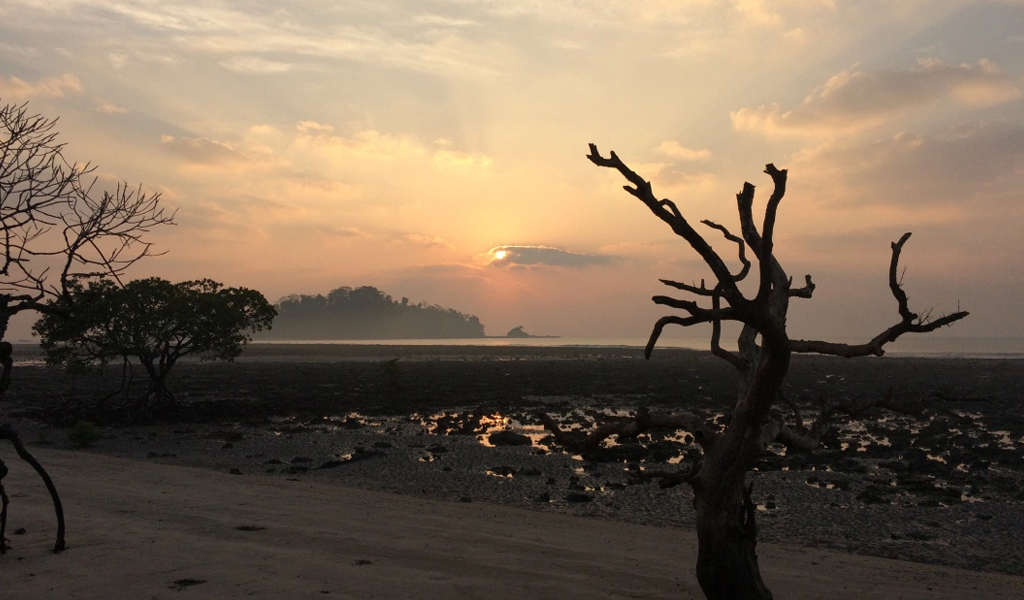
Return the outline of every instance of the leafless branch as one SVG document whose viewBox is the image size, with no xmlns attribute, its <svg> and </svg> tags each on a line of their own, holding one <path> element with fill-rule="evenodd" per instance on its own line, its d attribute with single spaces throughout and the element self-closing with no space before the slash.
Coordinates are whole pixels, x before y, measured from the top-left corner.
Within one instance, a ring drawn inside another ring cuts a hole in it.
<svg viewBox="0 0 1024 600">
<path fill-rule="evenodd" d="M 142 239 L 154 226 L 173 224 L 174 214 L 166 211 L 160 203 L 160 194 L 149 194 L 120 182 L 114 192 L 94 191 L 96 179 L 87 180 L 96 169 L 91 164 L 79 165 L 69 163 L 63 156 L 64 145 L 57 141 L 56 120 L 29 114 L 26 104 L 0 106 L 0 267 L 0 340 L 10 316 L 25 310 L 47 311 L 50 305 L 44 299 L 67 294 L 68 287 L 74 279 L 106 276 L 116 279 L 132 265 L 146 256 L 153 256 L 152 243 Z M 52 274 L 49 264 L 60 261 Z"/>
<path fill-rule="evenodd" d="M 713 290 L 706 287 L 705 280 L 701 280 L 700 287 L 692 284 L 686 284 L 664 279 L 660 279 L 659 281 L 667 286 L 694 294 L 699 296 L 710 297 L 714 294 Z"/>
<path fill-rule="evenodd" d="M 676 234 L 685 239 L 711 269 L 717 279 L 727 284 L 723 290 L 722 295 L 731 306 L 741 305 L 745 300 L 734 282 L 726 264 L 707 242 L 689 223 L 679 212 L 674 203 L 658 200 L 653 194 L 650 183 L 626 166 L 613 151 L 608 158 L 602 157 L 596 145 L 591 143 L 588 159 L 598 166 L 615 169 L 633 185 L 623 186 L 626 191 L 643 202 L 656 216 L 669 225 Z"/>
<path fill-rule="evenodd" d="M 810 299 L 816 286 L 812 281 L 811 275 L 805 275 L 805 286 L 801 288 L 789 288 L 789 296 Z M 792 280 L 790 277 L 790 283 Z"/>
<path fill-rule="evenodd" d="M 791 340 L 790 345 L 792 352 L 828 354 L 847 358 L 874 355 L 883 356 L 885 344 L 893 342 L 906 333 L 927 333 L 951 324 L 964 318 L 970 314 L 965 311 L 958 311 L 932 320 L 920 317 L 909 309 L 908 298 L 901 285 L 897 274 L 899 270 L 899 259 L 903 246 L 911 235 L 908 231 L 896 242 L 892 242 L 892 254 L 889 270 L 889 287 L 898 304 L 898 310 L 901 320 L 888 328 L 864 344 L 848 344 L 809 340 Z"/>
<path fill-rule="evenodd" d="M 735 242 L 738 246 L 738 257 L 743 266 L 740 272 L 733 276 L 734 281 L 738 282 L 743 280 L 748 274 L 751 267 L 751 263 L 746 256 L 745 249 L 746 245 L 743 239 L 734 235 L 724 226 L 709 220 L 702 220 L 701 222 L 709 227 L 720 231 L 726 239 Z"/>
</svg>

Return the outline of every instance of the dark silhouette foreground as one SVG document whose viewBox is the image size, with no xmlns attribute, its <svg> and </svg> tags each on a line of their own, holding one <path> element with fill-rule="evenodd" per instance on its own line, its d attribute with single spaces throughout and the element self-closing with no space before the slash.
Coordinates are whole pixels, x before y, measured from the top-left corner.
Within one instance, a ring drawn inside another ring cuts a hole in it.
<svg viewBox="0 0 1024 600">
<path fill-rule="evenodd" d="M 756 509 L 745 474 L 757 464 L 769 443 L 779 441 L 795 449 L 815 448 L 824 430 L 805 428 L 802 417 L 791 428 L 773 419 L 769 410 L 778 398 L 793 352 L 816 353 L 847 357 L 882 355 L 884 346 L 906 333 L 926 333 L 966 317 L 968 312 L 958 312 L 932 320 L 912 312 L 898 278 L 898 259 L 910 232 L 893 243 L 888 285 L 898 305 L 899 321 L 864 344 L 852 345 L 813 340 L 790 340 L 785 324 L 791 298 L 811 299 L 815 286 L 808 274 L 803 287 L 793 287 L 792 280 L 774 255 L 774 233 L 777 211 L 786 190 L 787 172 L 768 163 L 765 170 L 775 184 L 759 230 L 753 215 L 754 186 L 747 182 L 737 197 L 741 237 L 733 234 L 725 226 L 706 220 L 701 222 L 736 244 L 740 268 L 734 273 L 705 239 L 690 224 L 672 200 L 656 198 L 649 183 L 625 165 L 613 151 L 606 159 L 592 143 L 588 158 L 597 166 L 615 169 L 630 183 L 623 188 L 641 201 L 696 251 L 714 275 L 712 287 L 662 280 L 664 285 L 706 300 L 710 306 L 666 296 L 654 296 L 655 303 L 684 311 L 686 316 L 665 316 L 656 322 L 645 352 L 648 358 L 666 325 L 690 326 L 705 323 L 712 324 L 711 351 L 734 367 L 737 378 L 737 397 L 723 431 L 717 432 L 692 413 L 656 414 L 640 409 L 633 420 L 602 424 L 582 441 L 569 435 L 544 413 L 539 417 L 564 447 L 577 452 L 595 448 L 612 435 L 631 438 L 655 427 L 688 430 L 702 450 L 701 458 L 663 480 L 663 484 L 686 483 L 693 488 L 698 540 L 697 579 L 708 600 L 769 600 L 773 596 L 762 580 L 755 550 L 757 538 Z M 720 343 L 722 321 L 742 323 L 736 354 L 722 348 Z M 752 297 L 743 293 L 737 285 L 754 270 L 760 281 Z M 748 247 L 754 260 L 747 258 Z"/>
</svg>

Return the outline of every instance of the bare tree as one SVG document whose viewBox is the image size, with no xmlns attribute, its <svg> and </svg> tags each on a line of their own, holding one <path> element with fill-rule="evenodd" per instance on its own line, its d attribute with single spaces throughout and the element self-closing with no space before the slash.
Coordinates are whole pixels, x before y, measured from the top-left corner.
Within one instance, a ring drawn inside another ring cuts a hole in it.
<svg viewBox="0 0 1024 600">
<path fill-rule="evenodd" d="M 56 121 L 30 112 L 26 104 L 6 104 L 0 107 L 0 296 L 0 398 L 10 385 L 13 346 L 4 340 L 11 317 L 23 311 L 51 313 L 58 304 L 47 300 L 59 299 L 72 300 L 70 292 L 75 282 L 106 276 L 117 280 L 134 263 L 151 254 L 152 244 L 142 239 L 153 226 L 173 223 L 173 214 L 168 214 L 160 204 L 160 194 L 146 194 L 121 182 L 114 191 L 95 192 L 95 167 L 90 164 L 79 165 L 68 162 L 63 155 L 64 144 L 57 141 Z M 0 440 L 10 440 L 19 455 L 39 473 L 51 495 L 58 523 L 55 553 L 64 549 L 64 518 L 61 503 L 53 482 L 43 468 L 26 449 L 12 428 L 5 424 L 0 427 Z M 7 498 L 4 493 L 0 533 L 6 520 Z"/>
<path fill-rule="evenodd" d="M 888 285 L 898 304 L 899 321 L 864 344 L 854 345 L 813 340 L 790 340 L 785 329 L 790 298 L 811 298 L 815 287 L 809 274 L 801 287 L 793 287 L 792 280 L 774 255 L 774 233 L 777 210 L 786 190 L 787 172 L 768 163 L 765 170 L 775 184 L 759 230 L 753 215 L 754 186 L 747 182 L 737 197 L 741 236 L 734 235 L 725 226 L 706 220 L 701 222 L 736 245 L 740 267 L 735 273 L 684 216 L 673 201 L 655 197 L 650 183 L 626 166 L 613 151 L 606 159 L 592 143 L 588 158 L 596 165 L 616 170 L 630 183 L 623 188 L 642 202 L 692 247 L 714 274 L 712 287 L 661 280 L 665 285 L 703 300 L 707 303 L 655 295 L 654 303 L 686 312 L 657 320 L 644 353 L 648 358 L 666 325 L 690 326 L 711 323 L 711 352 L 735 367 L 738 383 L 737 398 L 723 431 L 715 431 L 694 414 L 654 414 L 641 409 L 631 421 L 603 424 L 581 441 L 567 435 L 546 414 L 540 417 L 559 442 L 574 452 L 595 448 L 609 436 L 635 437 L 650 428 L 665 427 L 690 431 L 703 452 L 700 460 L 670 475 L 675 481 L 688 483 L 693 490 L 698 540 L 697 578 L 708 600 L 767 600 L 773 596 L 762 580 L 757 562 L 755 508 L 745 476 L 775 439 L 807 448 L 815 446 L 822 428 L 805 428 L 797 410 L 798 423 L 792 429 L 772 419 L 770 409 L 779 396 L 793 352 L 829 354 L 843 357 L 882 356 L 885 345 L 906 333 L 926 333 L 964 318 L 969 313 L 960 311 L 934 319 L 913 313 L 898 278 L 898 259 L 910 232 L 893 243 Z M 724 349 L 720 342 L 723 321 L 742 324 L 736 353 Z M 744 293 L 738 285 L 755 269 L 760 281 L 752 296 Z"/>
<path fill-rule="evenodd" d="M 160 205 L 160 194 L 149 194 L 120 182 L 113 191 L 96 191 L 95 165 L 68 163 L 63 154 L 64 145 L 57 140 L 56 121 L 30 112 L 27 104 L 0 106 L 0 290 L 0 341 L 4 337 L 10 318 L 21 311 L 47 311 L 46 298 L 66 297 L 70 281 L 105 276 L 117 279 L 131 265 L 151 254 L 152 243 L 142 239 L 153 227 L 173 223 L 173 216 Z"/>
</svg>

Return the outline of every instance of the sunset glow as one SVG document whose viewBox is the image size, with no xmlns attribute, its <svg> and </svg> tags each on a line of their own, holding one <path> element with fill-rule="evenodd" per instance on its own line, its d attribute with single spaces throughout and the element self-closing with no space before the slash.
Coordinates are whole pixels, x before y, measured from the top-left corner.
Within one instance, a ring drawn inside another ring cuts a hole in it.
<svg viewBox="0 0 1024 600">
<path fill-rule="evenodd" d="M 32 110 L 57 118 L 68 160 L 98 164 L 101 186 L 123 179 L 160 193 L 177 211 L 178 226 L 150 235 L 166 255 L 137 265 L 132 277 L 156 275 L 176 281 L 204 277 L 260 290 L 272 301 L 291 293 L 321 294 L 340 286 L 374 285 L 392 295 L 475 313 L 494 335 L 521 324 L 530 332 L 571 336 L 645 336 L 664 311 L 649 302 L 665 291 L 658 278 L 698 282 L 709 274 L 689 247 L 624 190 L 620 176 L 587 162 L 587 143 L 615 152 L 695 224 L 706 218 L 736 228 L 735 195 L 746 180 L 758 186 L 761 203 L 771 183 L 762 172 L 768 161 L 789 170 L 789 190 L 779 214 L 775 251 L 796 280 L 811 272 L 819 289 L 790 313 L 793 335 L 869 336 L 898 317 L 885 282 L 891 242 L 913 230 L 903 258 L 908 295 L 934 305 L 935 315 L 959 307 L 973 314 L 946 335 L 1024 336 L 1024 10 L 1021 0 L 601 1 L 560 2 L 451 0 L 334 3 L 111 0 L 5 1 L 0 9 L 0 102 L 29 102 Z M 739 263 L 715 231 L 701 229 L 728 260 Z M 29 322 L 22 318 L 10 335 L 26 337 Z"/>
</svg>

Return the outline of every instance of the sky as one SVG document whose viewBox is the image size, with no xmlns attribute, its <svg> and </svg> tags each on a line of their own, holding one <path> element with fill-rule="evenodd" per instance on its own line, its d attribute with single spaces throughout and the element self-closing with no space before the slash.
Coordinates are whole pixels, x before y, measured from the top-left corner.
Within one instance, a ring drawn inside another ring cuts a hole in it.
<svg viewBox="0 0 1024 600">
<path fill-rule="evenodd" d="M 378 0 L 374 1 L 4 0 L 0 5 L 0 103 L 28 103 L 33 111 L 58 119 L 67 159 L 96 164 L 101 185 L 140 184 L 177 211 L 175 225 L 149 235 L 163 255 L 137 264 L 131 274 L 179 281 L 204 277 L 259 290 L 272 302 L 292 293 L 323 294 L 339 286 L 373 285 L 396 297 L 439 304 L 479 316 L 492 336 L 520 325 L 536 335 L 645 338 L 656 318 L 672 312 L 649 301 L 667 290 L 658 278 L 697 282 L 711 274 L 686 244 L 625 191 L 620 175 L 587 161 L 588 142 L 615 153 L 653 185 L 656 196 L 674 200 L 692 224 L 708 218 L 738 231 L 734 197 L 746 180 L 758 186 L 758 208 L 772 191 L 765 163 L 789 169 L 789 184 L 776 227 L 776 255 L 797 283 L 809 272 L 817 285 L 813 299 L 792 302 L 788 326 L 793 337 L 864 341 L 899 319 L 886 283 L 891 241 L 912 230 L 901 264 L 912 310 L 972 313 L 942 335 L 1024 337 L 1024 0 Z M 735 265 L 735 247 L 708 228 L 704 236 Z M 27 336 L 30 320 L 22 318 L 9 337 Z"/>
</svg>

